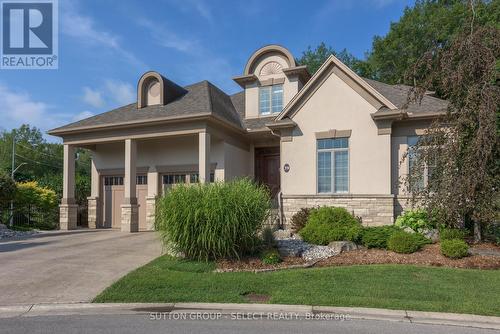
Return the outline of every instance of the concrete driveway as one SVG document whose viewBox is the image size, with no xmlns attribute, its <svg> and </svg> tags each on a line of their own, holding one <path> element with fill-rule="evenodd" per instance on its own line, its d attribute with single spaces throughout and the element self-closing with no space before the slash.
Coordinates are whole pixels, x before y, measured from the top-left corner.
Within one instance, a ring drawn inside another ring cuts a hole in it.
<svg viewBox="0 0 500 334">
<path fill-rule="evenodd" d="M 130 271 L 150 261 L 161 254 L 161 244 L 155 232 L 125 233 L 115 230 L 77 230 L 75 231 L 61 231 L 45 232 L 30 238 L 19 240 L 0 240 L 0 305 L 64 302 L 89 302 L 100 292 L 112 283 Z"/>
</svg>

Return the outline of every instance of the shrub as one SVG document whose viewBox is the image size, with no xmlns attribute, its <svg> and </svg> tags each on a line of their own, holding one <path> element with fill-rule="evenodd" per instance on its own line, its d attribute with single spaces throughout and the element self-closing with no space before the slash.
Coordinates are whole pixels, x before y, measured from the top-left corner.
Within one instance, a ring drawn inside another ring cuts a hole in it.
<svg viewBox="0 0 500 334">
<path fill-rule="evenodd" d="M 326 207 L 311 210 L 308 221 L 304 228 L 299 233 L 305 241 L 313 244 L 326 245 L 332 241 L 338 241 L 347 240 L 355 242 L 358 241 L 362 231 L 362 227 L 359 221 L 354 217 L 344 208 Z"/>
<path fill-rule="evenodd" d="M 464 240 L 467 234 L 467 232 L 465 231 L 460 229 L 456 229 L 446 228 L 441 230 L 440 231 L 440 241 L 446 240 L 457 239 Z"/>
<path fill-rule="evenodd" d="M 268 227 L 265 227 L 262 232 L 262 236 L 261 234 L 262 240 L 262 244 L 265 249 L 269 249 L 274 247 L 276 245 L 276 241 L 274 236 L 272 228 Z"/>
<path fill-rule="evenodd" d="M 1 209 L 7 205 L 12 199 L 13 201 L 16 191 L 16 186 L 15 182 L 11 179 L 11 177 L 6 174 L 2 172 L 0 172 L 0 209 Z"/>
<path fill-rule="evenodd" d="M 232 182 L 191 185 L 180 185 L 171 189 L 165 196 L 158 200 L 158 207 L 155 228 L 160 232 L 163 243 L 167 246 L 191 259 L 204 260 L 228 257 L 236 257 L 254 251 L 259 242 L 258 233 L 269 212 L 270 204 L 270 198 L 268 192 L 263 186 L 259 186 L 247 179 Z"/>
<path fill-rule="evenodd" d="M 399 253 L 403 253 L 407 254 L 412 253 L 420 249 L 424 245 L 429 243 L 430 241 L 423 236 L 417 233 L 408 233 L 403 231 L 399 231 L 394 233 L 388 238 L 387 243 L 387 248 L 392 251 Z"/>
<path fill-rule="evenodd" d="M 306 224 L 308 220 L 310 213 L 313 209 L 311 208 L 301 208 L 298 212 L 293 215 L 291 219 L 291 226 L 292 230 L 294 233 L 298 233 Z"/>
<path fill-rule="evenodd" d="M 368 248 L 376 248 L 387 249 L 387 241 L 392 234 L 398 231 L 402 231 L 399 228 L 392 225 L 390 226 L 384 226 L 372 227 L 364 228 L 362 234 L 361 240 L 363 245 Z"/>
<path fill-rule="evenodd" d="M 271 249 L 263 252 L 261 259 L 262 263 L 267 264 L 276 264 L 281 262 L 282 260 L 279 253 L 276 249 Z"/>
<path fill-rule="evenodd" d="M 457 259 L 462 258 L 468 255 L 468 250 L 469 248 L 466 242 L 462 240 L 458 239 L 446 239 L 448 240 L 443 240 L 440 245 L 441 249 L 441 253 L 445 256 L 453 259 Z"/>
<path fill-rule="evenodd" d="M 426 229 L 430 229 L 435 228 L 435 224 L 431 220 L 426 210 L 420 209 L 410 210 L 406 211 L 396 219 L 395 225 L 402 228 L 408 227 L 412 229 L 413 231 L 417 232 L 421 232 Z"/>
</svg>

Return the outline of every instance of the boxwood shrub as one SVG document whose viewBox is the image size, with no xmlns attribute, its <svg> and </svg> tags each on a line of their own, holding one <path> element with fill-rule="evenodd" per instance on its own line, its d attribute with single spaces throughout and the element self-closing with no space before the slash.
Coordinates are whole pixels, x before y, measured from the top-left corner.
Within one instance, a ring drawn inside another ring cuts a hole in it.
<svg viewBox="0 0 500 334">
<path fill-rule="evenodd" d="M 395 226 L 391 225 L 389 226 L 384 226 L 370 227 L 364 228 L 362 234 L 361 241 L 364 246 L 368 248 L 374 248 L 387 249 L 387 241 L 392 234 L 398 231 L 401 231 L 401 229 Z"/>
<path fill-rule="evenodd" d="M 326 245 L 333 241 L 339 241 L 346 240 L 356 242 L 359 240 L 362 229 L 361 223 L 344 208 L 332 207 L 323 207 L 314 209 L 310 212 L 307 224 L 301 229 L 299 233 L 306 242 L 319 245 Z"/>
<path fill-rule="evenodd" d="M 440 236 L 439 234 L 440 241 L 447 240 L 457 239 L 464 240 L 467 234 L 467 232 L 463 230 L 459 229 L 449 228 L 444 228 L 440 230 Z"/>
<path fill-rule="evenodd" d="M 408 233 L 403 231 L 399 231 L 394 233 L 388 238 L 387 243 L 387 248 L 392 251 L 399 253 L 403 253 L 407 254 L 415 252 L 420 249 L 424 245 L 431 242 L 423 236 L 417 233 Z"/>
<path fill-rule="evenodd" d="M 269 212 L 270 204 L 270 198 L 267 190 L 248 179 L 244 179 L 231 182 L 190 185 L 179 185 L 173 188 L 164 196 L 158 200 L 155 228 L 159 231 L 164 245 L 176 251 L 184 254 L 187 258 L 201 260 L 236 257 L 252 252 L 262 243 L 257 236 Z"/>
<path fill-rule="evenodd" d="M 440 245 L 441 249 L 441 253 L 445 256 L 453 259 L 457 259 L 462 258 L 468 255 L 468 251 L 469 247 L 465 241 L 458 239 L 449 239 L 441 241 Z"/>
</svg>

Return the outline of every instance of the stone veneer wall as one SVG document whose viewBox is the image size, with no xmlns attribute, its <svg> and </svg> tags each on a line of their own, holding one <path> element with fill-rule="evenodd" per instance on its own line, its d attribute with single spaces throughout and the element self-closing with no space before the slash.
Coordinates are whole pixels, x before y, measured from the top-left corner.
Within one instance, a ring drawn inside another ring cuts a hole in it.
<svg viewBox="0 0 500 334">
<path fill-rule="evenodd" d="M 88 202 L 88 228 L 95 228 L 93 229 L 100 227 L 99 216 L 98 212 L 99 198 L 97 197 L 89 197 L 87 198 Z"/>
<path fill-rule="evenodd" d="M 138 211 L 138 204 L 121 204 L 121 232 L 139 232 Z"/>
<path fill-rule="evenodd" d="M 154 230 L 154 226 L 156 213 L 156 197 L 146 197 L 146 229 L 149 230 Z"/>
<path fill-rule="evenodd" d="M 283 195 L 282 200 L 283 215 L 285 228 L 290 228 L 290 220 L 293 215 L 303 207 L 330 206 L 343 207 L 356 216 L 361 217 L 364 226 L 374 226 L 389 225 L 394 223 L 394 217 L 395 203 L 393 195 L 303 195 L 289 195 L 287 196 Z"/>
</svg>

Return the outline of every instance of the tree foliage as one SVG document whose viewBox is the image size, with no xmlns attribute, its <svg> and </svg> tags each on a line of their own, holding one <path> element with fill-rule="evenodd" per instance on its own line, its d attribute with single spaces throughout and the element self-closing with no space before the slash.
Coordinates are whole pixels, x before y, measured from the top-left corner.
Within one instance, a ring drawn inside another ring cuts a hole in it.
<svg viewBox="0 0 500 334">
<path fill-rule="evenodd" d="M 16 185 L 9 175 L 5 174 L 7 173 L 0 172 L 0 210 L 2 210 L 12 199 L 13 201 L 16 191 Z"/>
<path fill-rule="evenodd" d="M 298 64 L 302 65 L 306 65 L 310 73 L 313 75 L 326 60 L 332 54 L 341 60 L 345 64 L 358 74 L 362 76 L 366 76 L 369 71 L 368 64 L 360 60 L 350 53 L 345 49 L 340 51 L 336 51 L 330 46 L 328 46 L 323 42 L 314 49 L 312 49 L 310 45 L 307 50 L 303 52 L 301 57 L 296 60 Z"/>
<path fill-rule="evenodd" d="M 15 159 L 15 163 L 16 167 L 22 163 L 26 163 L 18 169 L 15 174 L 15 180 L 19 182 L 37 181 L 40 186 L 54 190 L 59 199 L 62 195 L 63 149 L 63 145 L 56 143 L 50 143 L 45 140 L 40 130 L 25 124 L 20 127 L 11 131 L 6 131 L 0 132 L 0 172 L 8 173 L 10 176 L 12 157 L 12 144 L 14 135 L 16 144 L 15 148 L 16 152 Z M 79 204 L 84 204 L 90 193 L 90 154 L 88 150 L 78 149 L 77 153 L 75 170 L 76 176 L 75 196 Z"/>
<path fill-rule="evenodd" d="M 422 55 L 406 78 L 416 82 L 411 98 L 418 101 L 431 86 L 437 88 L 442 96 L 450 102 L 447 113 L 430 127 L 417 145 L 418 158 L 405 181 L 412 190 L 413 202 L 425 206 L 429 211 L 439 215 L 440 220 L 449 226 L 462 227 L 469 221 L 475 222 L 475 237 L 479 240 L 478 226 L 490 223 L 494 220 L 496 211 L 495 203 L 500 185 L 500 164 L 499 139 L 496 122 L 500 103 L 500 91 L 497 81 L 498 76 L 497 63 L 500 56 L 500 28 L 475 24 L 475 8 L 471 7 L 470 22 L 464 22 L 462 32 L 458 34 L 447 44 L 437 41 Z M 426 166 L 434 166 L 428 184 L 421 187 L 414 187 L 422 177 Z"/>
<path fill-rule="evenodd" d="M 371 51 L 367 59 L 368 66 L 371 71 L 368 75 L 373 79 L 392 84 L 403 83 L 413 85 L 412 78 L 404 75 L 412 68 L 424 53 L 433 48 L 448 45 L 461 33 L 464 27 L 470 27 L 471 21 L 471 13 L 469 1 L 459 0 L 420 0 L 412 7 L 407 7 L 399 21 L 391 24 L 390 29 L 385 37 L 375 36 Z M 500 26 L 500 1 L 474 1 L 475 5 L 474 26 Z"/>
</svg>

